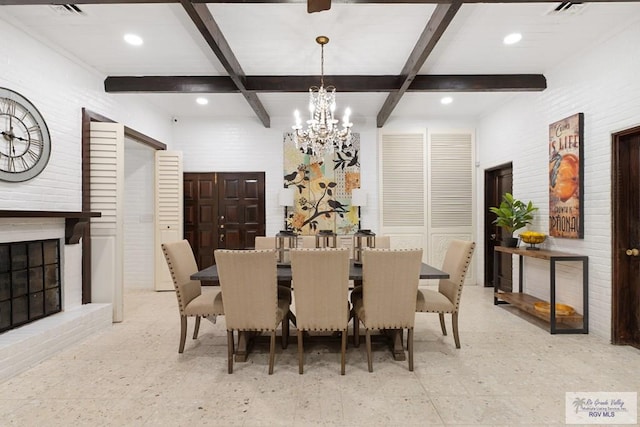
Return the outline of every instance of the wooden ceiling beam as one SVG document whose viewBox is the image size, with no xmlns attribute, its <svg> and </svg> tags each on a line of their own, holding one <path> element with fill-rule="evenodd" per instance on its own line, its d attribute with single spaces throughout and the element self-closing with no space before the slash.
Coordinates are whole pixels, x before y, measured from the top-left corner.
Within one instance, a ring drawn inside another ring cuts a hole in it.
<svg viewBox="0 0 640 427">
<path fill-rule="evenodd" d="M 181 0 L 181 4 L 211 49 L 216 55 L 228 74 L 230 78 L 242 94 L 263 124 L 266 128 L 270 128 L 270 118 L 266 110 L 255 93 L 248 91 L 246 87 L 245 74 L 216 22 L 210 12 L 206 4 L 194 4 L 190 1 L 186 0 Z"/>
<path fill-rule="evenodd" d="M 230 77 L 226 76 L 110 76 L 105 79 L 104 86 L 107 93 L 129 92 L 172 93 L 238 93 L 240 91 Z"/>
<path fill-rule="evenodd" d="M 181 3 L 182 0 L 70 0 L 0 0 L 0 6 L 11 5 L 58 5 L 71 3 L 76 5 L 95 4 L 160 4 Z M 331 0 L 335 4 L 449 4 L 452 0 Z M 239 4 L 306 4 L 306 0 L 192 0 L 191 3 L 196 4 L 216 3 Z M 558 3 L 561 1 L 547 0 L 465 0 L 461 3 L 511 4 L 528 3 Z M 580 3 L 611 3 L 615 2 L 630 3 L 635 3 L 640 1 L 640 0 L 580 0 Z"/>
<path fill-rule="evenodd" d="M 416 75 L 407 92 L 485 92 L 508 91 L 541 91 L 547 88 L 545 76 L 538 74 L 515 74 L 511 75 L 500 74 L 496 75 Z M 112 76 L 105 79 L 104 85 L 106 93 L 131 93 L 136 92 L 159 93 L 238 93 L 239 90 L 228 76 Z M 326 84 L 335 86 L 338 92 L 390 92 L 399 90 L 404 80 L 401 76 L 334 75 L 324 76 Z M 307 92 L 310 86 L 318 84 L 320 76 L 245 76 L 247 91 L 257 93 Z"/>
<path fill-rule="evenodd" d="M 434 11 L 402 69 L 401 74 L 404 80 L 400 88 L 396 91 L 389 94 L 377 115 L 376 124 L 379 128 L 383 126 L 402 97 L 413 81 L 415 77 L 444 32 L 451 22 L 461 6 L 461 2 L 457 1 L 446 5 L 440 4 L 436 7 Z"/>
<path fill-rule="evenodd" d="M 519 91 L 541 91 L 547 89 L 546 78 L 542 74 L 496 74 L 494 75 L 420 75 L 416 76 L 407 91 L 412 92 L 496 92 Z"/>
<path fill-rule="evenodd" d="M 176 3 L 180 3 L 180 0 L 76 0 L 21 0 L 0 0 L 0 5 L 55 5 L 72 4 L 76 5 L 91 4 L 157 4 Z"/>
<path fill-rule="evenodd" d="M 324 78 L 325 87 L 332 86 L 336 87 L 336 92 L 386 92 L 394 90 L 398 87 L 401 82 L 400 76 L 382 75 L 377 76 L 367 75 L 325 75 Z M 320 76 L 247 76 L 247 86 L 252 90 L 258 92 L 307 92 L 311 86 L 320 86 Z"/>
</svg>

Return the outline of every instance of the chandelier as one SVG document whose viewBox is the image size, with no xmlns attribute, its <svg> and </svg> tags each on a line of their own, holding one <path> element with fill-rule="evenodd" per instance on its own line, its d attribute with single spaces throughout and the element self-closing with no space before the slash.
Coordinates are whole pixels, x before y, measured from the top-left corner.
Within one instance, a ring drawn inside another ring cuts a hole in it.
<svg viewBox="0 0 640 427">
<path fill-rule="evenodd" d="M 342 122 L 342 128 L 338 127 L 338 120 L 333 118 L 336 106 L 335 97 L 336 88 L 332 86 L 324 87 L 324 45 L 329 42 L 329 38 L 325 36 L 318 36 L 315 41 L 321 45 L 321 76 L 320 87 L 315 86 L 309 87 L 309 107 L 310 119 L 306 121 L 307 129 L 302 128 L 300 113 L 297 109 L 294 114 L 296 124 L 291 127 L 294 131 L 293 138 L 296 146 L 302 153 L 318 157 L 338 151 L 343 151 L 351 146 L 351 128 L 353 124 L 349 120 L 351 111 L 346 107 Z"/>
</svg>

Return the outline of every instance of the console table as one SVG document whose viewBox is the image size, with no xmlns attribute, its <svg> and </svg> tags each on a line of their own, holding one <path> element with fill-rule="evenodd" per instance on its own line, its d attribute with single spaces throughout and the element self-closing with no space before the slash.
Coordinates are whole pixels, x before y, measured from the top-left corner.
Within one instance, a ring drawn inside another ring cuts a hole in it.
<svg viewBox="0 0 640 427">
<path fill-rule="evenodd" d="M 588 333 L 588 256 L 545 250 L 528 250 L 524 248 L 513 248 L 498 246 L 493 249 L 497 252 L 519 255 L 519 277 L 518 292 L 501 292 L 497 287 L 498 279 L 494 278 L 494 305 L 508 303 L 526 312 L 549 322 L 551 334 Z M 583 297 L 583 314 L 562 315 L 556 316 L 556 263 L 574 261 L 582 263 L 583 277 L 582 289 Z M 550 261 L 550 313 L 543 313 L 533 308 L 536 302 L 544 301 L 523 292 L 523 270 L 525 257 L 535 258 Z M 581 322 L 582 328 L 573 327 L 558 328 L 558 324 L 576 325 Z M 497 255 L 494 259 L 494 277 L 498 274 L 498 258 Z"/>
</svg>

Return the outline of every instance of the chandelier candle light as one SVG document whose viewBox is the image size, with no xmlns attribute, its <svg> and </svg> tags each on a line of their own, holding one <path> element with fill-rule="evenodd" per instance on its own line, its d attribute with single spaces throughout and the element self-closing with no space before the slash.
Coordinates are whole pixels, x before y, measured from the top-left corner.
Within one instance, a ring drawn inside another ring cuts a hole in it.
<svg viewBox="0 0 640 427">
<path fill-rule="evenodd" d="M 312 86 L 309 90 L 309 105 L 310 119 L 306 121 L 307 129 L 302 128 L 300 113 L 297 109 L 294 113 L 296 123 L 292 128 L 294 132 L 294 140 L 296 147 L 303 153 L 316 157 L 346 149 L 351 146 L 351 128 L 353 124 L 349 121 L 351 112 L 349 108 L 346 108 L 342 123 L 342 129 L 338 128 L 338 120 L 334 118 L 334 112 L 336 107 L 335 98 L 336 87 L 332 86 L 324 87 L 324 45 L 329 42 L 329 38 L 325 36 L 317 36 L 316 42 L 321 45 L 321 76 L 320 87 Z"/>
</svg>

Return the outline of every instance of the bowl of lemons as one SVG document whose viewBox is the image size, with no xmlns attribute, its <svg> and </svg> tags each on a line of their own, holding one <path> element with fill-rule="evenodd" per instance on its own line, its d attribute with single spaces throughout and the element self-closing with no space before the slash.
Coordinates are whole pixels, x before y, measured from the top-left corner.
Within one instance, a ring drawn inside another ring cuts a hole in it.
<svg viewBox="0 0 640 427">
<path fill-rule="evenodd" d="M 543 243 L 546 239 L 546 234 L 534 231 L 526 231 L 519 234 L 521 240 L 529 245 L 526 249 L 531 250 L 540 250 L 537 246 L 538 244 Z"/>
</svg>

